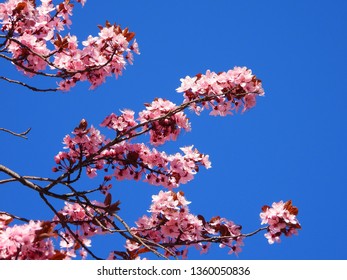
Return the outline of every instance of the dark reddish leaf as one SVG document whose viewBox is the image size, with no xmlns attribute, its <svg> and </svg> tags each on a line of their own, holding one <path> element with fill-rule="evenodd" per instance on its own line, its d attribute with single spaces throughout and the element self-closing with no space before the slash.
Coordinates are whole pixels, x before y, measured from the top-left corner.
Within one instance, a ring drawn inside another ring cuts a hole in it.
<svg viewBox="0 0 347 280">
<path fill-rule="evenodd" d="M 54 230 L 53 232 L 54 226 L 55 225 L 50 222 L 41 222 L 41 229 L 35 231 L 36 236 L 35 237 L 35 242 L 40 241 L 47 238 L 52 237 L 56 237 L 57 235 L 57 234 Z"/>
<path fill-rule="evenodd" d="M 297 215 L 298 213 L 298 208 L 292 205 L 292 200 L 290 200 L 286 202 L 284 206 L 285 209 L 289 211 L 289 213 L 293 215 Z"/>
<path fill-rule="evenodd" d="M 128 162 L 137 168 L 138 166 L 137 161 L 139 157 L 139 154 L 138 153 L 134 151 L 130 151 L 127 156 Z"/>
<path fill-rule="evenodd" d="M 206 223 L 206 222 L 205 218 L 201 215 L 197 215 L 197 218 L 202 221 L 203 225 L 207 224 Z"/>
<path fill-rule="evenodd" d="M 141 247 L 138 251 L 137 249 L 137 254 L 140 254 L 150 252 L 150 250 L 148 248 L 144 247 L 142 249 Z"/>
<path fill-rule="evenodd" d="M 125 35 L 127 41 L 129 42 L 135 37 L 135 33 L 134 32 L 130 32 Z"/>
<path fill-rule="evenodd" d="M 220 216 L 215 216 L 210 219 L 210 223 L 214 223 L 216 221 L 220 220 Z"/>
<path fill-rule="evenodd" d="M 65 9 L 64 3 L 60 3 L 57 8 L 58 13 L 59 12 Z"/>
<path fill-rule="evenodd" d="M 16 8 L 13 10 L 18 13 L 19 13 L 27 7 L 27 3 L 25 2 L 21 2 L 19 3 L 18 3 Z"/>
<path fill-rule="evenodd" d="M 80 122 L 79 126 L 77 127 L 82 130 L 86 130 L 86 129 L 88 125 L 87 121 L 84 119 L 83 118 Z"/>
<path fill-rule="evenodd" d="M 230 232 L 229 231 L 227 226 L 225 225 L 221 225 L 219 231 L 222 237 L 223 236 L 231 236 Z"/>
<path fill-rule="evenodd" d="M 112 197 L 111 193 L 108 193 L 105 198 L 104 203 L 105 206 L 109 206 L 110 205 L 112 201 Z"/>
<path fill-rule="evenodd" d="M 265 205 L 261 208 L 262 212 L 266 212 L 270 207 L 271 206 Z"/>
<path fill-rule="evenodd" d="M 73 248 L 75 249 L 73 250 L 77 250 L 81 248 L 81 246 L 79 242 L 77 242 L 75 243 Z"/>
<path fill-rule="evenodd" d="M 36 1 L 34 0 L 29 0 L 29 1 L 34 8 L 36 8 Z"/>
<path fill-rule="evenodd" d="M 61 252 L 57 250 L 55 250 L 55 254 L 49 259 L 52 260 L 61 260 L 65 259 L 66 255 L 66 254 Z"/>
<path fill-rule="evenodd" d="M 122 32 L 123 35 L 126 36 L 129 30 L 127 26 Z"/>
<path fill-rule="evenodd" d="M 182 196 L 184 196 L 184 192 L 182 191 L 177 192 Z"/>
<path fill-rule="evenodd" d="M 120 201 L 119 199 L 118 201 L 109 206 L 109 212 L 114 213 L 112 212 L 116 212 L 120 210 L 119 206 L 121 202 Z"/>
<path fill-rule="evenodd" d="M 301 229 L 302 228 L 300 224 L 298 223 L 291 226 L 297 229 Z"/>
<path fill-rule="evenodd" d="M 122 29 L 121 28 L 118 24 L 115 28 L 115 33 L 118 34 L 122 33 Z"/>
</svg>

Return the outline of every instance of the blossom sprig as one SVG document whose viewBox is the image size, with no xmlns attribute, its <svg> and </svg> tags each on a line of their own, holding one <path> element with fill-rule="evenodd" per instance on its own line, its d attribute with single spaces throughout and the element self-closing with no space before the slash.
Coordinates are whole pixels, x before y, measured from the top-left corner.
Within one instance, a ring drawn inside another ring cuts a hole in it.
<svg viewBox="0 0 347 280">
<path fill-rule="evenodd" d="M 216 73 L 207 70 L 205 74 L 198 74 L 193 77 L 187 76 L 181 79 L 181 86 L 176 89 L 179 93 L 184 93 L 184 101 L 187 102 L 194 100 L 200 99 L 203 101 L 198 103 L 196 102 L 191 103 L 190 108 L 198 115 L 205 109 L 211 109 L 210 115 L 221 116 L 231 115 L 233 111 L 238 111 L 241 107 L 243 112 L 255 106 L 256 102 L 256 96 L 263 96 L 264 92 L 261 81 L 254 75 L 253 75 L 251 70 L 245 67 L 235 67 L 225 72 Z"/>
<path fill-rule="evenodd" d="M 79 48 L 77 36 L 68 33 L 63 35 L 63 31 L 70 27 L 72 23 L 71 18 L 74 6 L 71 1 L 66 0 L 54 6 L 52 0 L 41 0 L 41 5 L 36 5 L 36 1 L 24 0 L 9 0 L 4 3 L 0 3 L 0 39 L 4 39 L 0 44 L 0 57 L 12 62 L 19 71 L 30 77 L 38 75 L 59 79 L 58 87 L 50 89 L 39 89 L 19 81 L 4 78 L 4 80 L 26 86 L 31 89 L 38 91 L 59 90 L 68 91 L 79 81 L 89 81 L 92 90 L 104 82 L 106 77 L 113 76 L 118 77 L 123 71 L 127 62 L 133 64 L 133 54 L 139 54 L 138 44 L 134 38 L 135 34 L 126 28 L 122 29 L 120 25 L 112 24 L 107 21 L 105 26 L 100 26 L 98 36 L 90 36 L 82 43 L 83 47 Z M 86 0 L 78 1 L 84 6 Z"/>
<path fill-rule="evenodd" d="M 228 114 L 225 110 L 226 106 L 230 109 L 231 103 L 237 109 L 244 103 L 242 112 L 255 106 L 255 97 L 264 93 L 259 80 L 246 68 L 235 67 L 234 69 L 218 74 L 208 71 L 206 75 L 198 75 L 194 78 L 181 79 L 182 84 L 178 91 L 184 91 L 184 102 L 179 106 L 168 100 L 157 97 L 153 102 L 145 104 L 145 110 L 140 112 L 135 120 L 135 112 L 128 109 L 122 110 L 120 115 L 111 114 L 105 118 L 101 125 L 115 131 L 117 136 L 113 139 L 108 139 L 97 129 L 92 126 L 88 129 L 85 119 L 80 124 L 73 132 L 74 136 L 67 135 L 64 139 L 65 148 L 69 152 L 59 152 L 54 159 L 59 166 L 54 167 L 54 171 L 63 171 L 71 174 L 78 169 L 85 167 L 89 177 L 96 177 L 98 169 L 108 172 L 110 168 L 114 172 L 105 176 L 105 184 L 112 176 L 118 180 L 129 179 L 140 180 L 143 176 L 148 183 L 155 185 L 160 185 L 171 189 L 191 181 L 199 169 L 199 165 L 210 169 L 211 165 L 208 156 L 201 153 L 192 146 L 181 148 L 185 155 L 178 153 L 174 155 L 169 155 L 154 148 L 149 147 L 143 143 L 131 143 L 131 139 L 149 132 L 151 145 L 158 146 L 177 138 L 183 130 L 190 131 L 191 127 L 189 120 L 184 112 L 187 107 L 193 108 L 197 113 L 201 112 L 202 108 L 211 109 L 211 114 L 224 116 Z M 104 190 L 109 189 L 108 186 L 103 185 Z M 220 105 L 214 106 L 215 101 Z"/>
<path fill-rule="evenodd" d="M 65 206 L 61 210 L 56 212 L 56 214 L 51 221 L 35 221 L 31 220 L 24 224 L 20 225 L 10 225 L 14 219 L 7 214 L 0 214 L 0 259 L 5 260 L 24 260 L 28 259 L 35 260 L 66 260 L 76 258 L 78 254 L 82 259 L 87 257 L 88 253 L 93 253 L 87 248 L 91 247 L 92 237 L 114 232 L 118 229 L 113 222 L 113 214 L 119 211 L 120 201 L 112 202 L 112 198 L 111 194 L 106 194 L 104 202 L 93 201 L 87 204 L 65 202 Z"/>
<path fill-rule="evenodd" d="M 142 178 L 147 182 L 153 185 L 160 185 L 170 189 L 186 183 L 193 179 L 195 174 L 199 171 L 200 166 L 207 168 L 211 166 L 208 155 L 201 154 L 199 151 L 191 146 L 181 148 L 183 153 L 178 153 L 169 155 L 154 148 L 149 147 L 143 143 L 133 143 L 125 141 L 109 145 L 112 140 L 108 139 L 92 126 L 88 128 L 85 120 L 81 121 L 80 125 L 73 131 L 73 136 L 67 135 L 64 139 L 65 148 L 69 151 L 59 152 L 55 157 L 55 161 L 57 165 L 52 171 L 61 171 L 67 173 L 71 173 L 78 167 L 80 168 L 85 167 L 87 175 L 91 178 L 95 177 L 98 171 L 102 171 L 106 173 L 104 182 L 106 183 L 113 177 L 118 180 L 130 179 L 135 180 L 139 180 Z M 108 125 L 113 126 L 113 124 Z"/>
<path fill-rule="evenodd" d="M 67 256 L 58 250 L 55 249 L 52 237 L 58 237 L 54 230 L 54 224 L 49 222 L 35 221 L 27 221 L 29 222 L 21 225 L 15 225 L 9 226 L 13 219 L 9 215 L 1 214 L 0 217 L 0 239 L 0 260 L 35 260 L 58 259 L 63 259 Z"/>
<path fill-rule="evenodd" d="M 190 131 L 191 127 L 188 119 L 185 113 L 181 111 L 179 111 L 173 114 L 171 113 L 178 108 L 176 104 L 168 100 L 160 98 L 156 98 L 152 103 L 145 103 L 146 109 L 139 113 L 139 121 L 144 124 L 144 129 L 149 131 L 151 144 L 157 146 L 171 140 L 175 141 L 183 128 L 186 131 Z M 168 116 L 164 118 L 163 116 Z"/>
<path fill-rule="evenodd" d="M 301 226 L 297 218 L 298 212 L 298 208 L 292 205 L 292 201 L 290 200 L 286 202 L 281 201 L 276 203 L 277 202 L 273 202 L 272 207 L 266 205 L 262 207 L 262 211 L 260 214 L 261 224 L 268 224 L 267 233 L 264 234 L 270 244 L 281 241 L 280 237 L 284 234 L 287 238 L 293 235 L 293 234 L 297 235 L 300 228 L 301 230 Z"/>
<path fill-rule="evenodd" d="M 135 227 L 131 228 L 132 233 L 142 239 L 147 241 L 147 244 L 158 244 L 165 248 L 165 257 L 173 257 L 171 256 L 186 258 L 190 248 L 194 248 L 200 251 L 200 253 L 207 253 L 213 243 L 219 243 L 221 248 L 228 248 L 228 254 L 239 253 L 243 244 L 243 236 L 241 233 L 241 226 L 235 224 L 227 219 L 216 216 L 207 222 L 203 216 L 191 214 L 187 204 L 191 203 L 185 199 L 184 192 L 160 191 L 158 195 L 152 195 L 152 203 L 149 210 L 150 216 L 145 215 L 138 219 Z M 147 252 L 143 245 L 135 240 L 126 240 L 126 247 L 129 258 L 138 258 L 140 254 Z"/>
</svg>

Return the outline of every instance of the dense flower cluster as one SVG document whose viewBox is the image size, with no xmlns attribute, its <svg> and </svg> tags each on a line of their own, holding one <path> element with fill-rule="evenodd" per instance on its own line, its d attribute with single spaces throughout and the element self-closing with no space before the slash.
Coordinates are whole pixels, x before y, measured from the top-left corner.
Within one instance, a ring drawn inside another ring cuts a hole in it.
<svg viewBox="0 0 347 280">
<path fill-rule="evenodd" d="M 172 254 L 186 258 L 189 247 L 194 247 L 202 253 L 206 253 L 210 247 L 212 241 L 220 244 L 221 248 L 227 247 L 229 250 L 229 254 L 240 252 L 243 244 L 243 237 L 241 234 L 241 227 L 223 218 L 215 217 L 208 222 L 201 216 L 197 216 L 190 213 L 188 206 L 190 202 L 186 200 L 182 192 L 160 191 L 158 195 L 152 196 L 152 203 L 149 210 L 150 216 L 145 215 L 136 222 L 136 227 L 132 228 L 133 234 L 154 242 L 163 245 L 168 249 L 165 253 L 168 258 Z M 129 255 L 137 256 L 139 251 L 143 249 L 142 245 L 135 241 L 127 240 L 126 247 Z"/>
<path fill-rule="evenodd" d="M 281 201 L 277 203 L 275 201 L 272 205 L 272 207 L 268 206 L 263 206 L 262 211 L 260 214 L 261 220 L 261 224 L 269 224 L 266 235 L 265 236 L 268 240 L 269 244 L 273 244 L 275 242 L 280 242 L 280 236 L 283 234 L 288 237 L 298 233 L 297 229 L 301 229 L 301 225 L 297 219 L 298 209 L 292 205 L 292 203 L 290 200 L 286 202 Z"/>
<path fill-rule="evenodd" d="M 108 229 L 112 220 L 112 215 L 109 215 L 119 210 L 118 206 L 120 202 L 111 203 L 111 196 L 107 195 L 104 203 L 96 202 L 93 205 L 97 206 L 98 212 L 88 206 L 83 206 L 77 203 L 71 203 L 65 202 L 64 208 L 50 221 L 43 222 L 41 221 L 30 221 L 22 225 L 9 226 L 13 219 L 9 216 L 4 214 L 0 215 L 0 259 L 4 259 L 8 260 L 17 259 L 23 260 L 30 259 L 42 260 L 51 259 L 69 259 L 77 257 L 77 253 L 83 258 L 87 258 L 87 252 L 84 247 L 91 247 L 91 237 L 102 234 L 108 233 Z M 60 250 L 55 249 L 58 238 L 60 240 L 59 244 Z M 58 224 L 63 225 L 63 230 L 56 229 Z M 66 225 L 74 225 L 69 229 L 73 232 L 67 230 Z"/>
<path fill-rule="evenodd" d="M 159 145 L 164 143 L 170 140 L 176 140 L 182 129 L 189 131 L 191 129 L 189 121 L 186 115 L 182 112 L 177 112 L 173 113 L 177 106 L 173 103 L 171 101 L 160 98 L 156 98 L 151 104 L 145 104 L 147 109 L 139 113 L 139 121 L 142 123 L 147 123 L 144 127 L 145 130 L 149 130 L 151 145 Z M 162 119 L 155 121 L 152 121 L 158 118 Z M 162 117 L 167 115 L 167 118 L 162 118 Z"/>
<path fill-rule="evenodd" d="M 106 234 L 111 226 L 110 224 L 113 219 L 109 213 L 115 212 L 118 210 L 119 200 L 118 202 L 111 204 L 109 200 L 108 206 L 107 204 L 94 201 L 93 205 L 97 206 L 98 211 L 88 206 L 83 206 L 77 203 L 69 203 L 65 202 L 65 206 L 52 220 L 57 223 L 67 224 L 66 223 L 74 225 L 74 229 L 73 234 L 65 229 L 65 231 L 60 233 L 61 238 L 60 245 L 67 257 L 72 258 L 76 258 L 76 252 L 79 248 L 79 253 L 84 259 L 87 255 L 87 253 L 83 247 L 81 248 L 82 243 L 86 247 L 91 247 L 91 237 L 102 234 Z M 78 240 L 76 240 L 75 236 L 78 236 Z M 108 208 L 108 211 L 103 210 Z"/>
<path fill-rule="evenodd" d="M 22 225 L 15 225 L 11 227 L 8 225 L 12 220 L 12 218 L 3 214 L 0 217 L 0 259 L 5 260 L 12 260 L 19 259 L 17 260 L 37 259 L 35 260 L 53 259 L 59 255 L 64 255 L 54 250 L 54 246 L 52 240 L 47 237 L 56 235 L 52 232 L 52 228 L 50 224 L 38 221 L 37 222 L 31 221 Z"/>
<path fill-rule="evenodd" d="M 142 177 L 147 182 L 153 185 L 160 185 L 170 189 L 186 183 L 192 179 L 199 169 L 199 165 L 210 169 L 210 162 L 207 155 L 202 154 L 192 146 L 180 148 L 184 154 L 178 153 L 173 155 L 169 155 L 154 148 L 150 148 L 143 143 L 133 143 L 126 141 L 110 145 L 111 140 L 102 135 L 99 130 L 93 127 L 87 128 L 86 122 L 82 121 L 80 125 L 73 131 L 74 137 L 67 135 L 64 139 L 65 148 L 68 152 L 59 152 L 55 157 L 55 161 L 58 165 L 52 170 L 68 172 L 72 170 L 83 160 L 92 159 L 85 164 L 87 175 L 91 178 L 96 177 L 98 169 L 107 172 L 111 169 L 112 173 L 105 176 L 105 182 L 109 181 L 113 176 L 118 180 L 129 179 L 138 180 Z M 108 126 L 113 127 L 119 118 L 113 115 L 107 119 Z"/>
<path fill-rule="evenodd" d="M 190 132 L 191 126 L 184 110 L 188 105 L 198 113 L 204 108 L 208 109 L 210 104 L 219 103 L 211 107 L 211 114 L 224 116 L 230 113 L 231 107 L 239 108 L 243 102 L 243 111 L 252 108 L 255 104 L 255 97 L 264 93 L 259 80 L 246 68 L 235 67 L 227 72 L 217 74 L 209 71 L 204 75 L 198 75 L 193 78 L 188 77 L 181 79 L 182 85 L 176 90 L 184 92 L 185 102 L 180 107 L 170 101 L 160 98 L 155 99 L 152 103 L 145 104 L 145 110 L 141 111 L 135 120 L 135 112 L 128 109 L 121 111 L 121 115 L 109 114 L 100 125 L 116 131 L 116 140 L 108 139 L 92 126 L 88 129 L 86 121 L 82 120 L 79 126 L 73 131 L 74 137 L 67 135 L 64 139 L 65 148 L 68 152 L 59 152 L 55 159 L 58 166 L 53 170 L 69 172 L 78 167 L 79 162 L 87 160 L 86 169 L 88 176 L 92 178 L 96 176 L 98 170 L 108 171 L 111 166 L 113 173 L 104 177 L 106 183 L 112 176 L 119 180 L 126 179 L 138 180 L 142 177 L 151 184 L 163 186 L 172 189 L 193 179 L 200 166 L 211 167 L 208 156 L 200 153 L 192 147 L 181 148 L 184 154 L 167 155 L 165 152 L 161 152 L 142 143 L 130 143 L 132 138 L 145 133 L 150 133 L 150 145 L 157 146 L 171 140 L 176 140 L 182 129 Z M 111 185 L 103 186 L 104 191 L 109 190 Z"/>
<path fill-rule="evenodd" d="M 9 0 L 4 3 L 0 3 L 0 23 L 1 31 L 5 34 L 6 40 L 1 44 L 12 56 L 11 61 L 16 65 L 18 70 L 29 76 L 33 76 L 37 74 L 62 78 L 58 89 L 67 91 L 79 81 L 89 80 L 92 89 L 104 82 L 106 77 L 113 75 L 121 75 L 127 61 L 132 65 L 133 53 L 139 54 L 138 44 L 135 40 L 130 44 L 135 34 L 127 29 L 123 29 L 118 25 L 112 25 L 108 22 L 101 28 L 97 37 L 90 36 L 82 42 L 83 48 L 79 48 L 77 37 L 69 33 L 64 36 L 60 34 L 71 25 L 71 17 L 74 6 L 71 1 L 66 0 L 54 7 L 52 0 L 41 0 L 41 6 L 36 6 L 35 1 L 27 0 Z M 47 67 L 56 72 L 52 74 L 42 73 Z M 78 0 L 83 6 L 86 0 Z"/>
<path fill-rule="evenodd" d="M 211 109 L 210 115 L 214 115 L 225 116 L 232 113 L 232 111 L 236 111 L 240 108 L 243 108 L 242 112 L 255 106 L 256 102 L 256 96 L 258 95 L 263 96 L 264 92 L 261 81 L 254 75 L 253 75 L 251 70 L 244 67 L 236 67 L 226 72 L 217 73 L 207 70 L 206 74 L 199 74 L 193 77 L 187 76 L 181 79 L 181 86 L 177 88 L 177 92 L 184 92 L 185 102 L 190 102 L 195 100 L 202 99 L 201 103 L 192 102 L 190 108 L 198 115 L 205 109 Z"/>
</svg>

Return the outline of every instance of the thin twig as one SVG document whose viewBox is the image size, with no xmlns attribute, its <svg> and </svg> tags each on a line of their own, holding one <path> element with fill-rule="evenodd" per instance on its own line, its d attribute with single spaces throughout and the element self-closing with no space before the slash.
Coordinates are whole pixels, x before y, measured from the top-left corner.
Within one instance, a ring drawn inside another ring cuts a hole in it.
<svg viewBox="0 0 347 280">
<path fill-rule="evenodd" d="M 31 130 L 31 128 L 29 128 L 25 131 L 20 133 L 17 133 L 5 128 L 0 128 L 0 131 L 2 131 L 12 134 L 12 135 L 26 139 L 28 139 L 28 137 L 26 136 Z M 1 76 L 0 78 L 1 80 Z"/>
<path fill-rule="evenodd" d="M 44 89 L 40 89 L 33 86 L 31 86 L 23 82 L 7 78 L 7 77 L 0 76 L 0 79 L 4 80 L 10 83 L 13 83 L 21 85 L 33 91 L 38 92 L 54 92 L 58 90 L 57 88 L 53 89 L 52 88 Z"/>
<path fill-rule="evenodd" d="M 30 222 L 30 220 L 25 218 L 14 215 L 7 212 L 1 211 L 0 210 L 0 215 L 5 215 L 9 216 L 14 219 L 22 221 L 28 223 Z"/>
</svg>

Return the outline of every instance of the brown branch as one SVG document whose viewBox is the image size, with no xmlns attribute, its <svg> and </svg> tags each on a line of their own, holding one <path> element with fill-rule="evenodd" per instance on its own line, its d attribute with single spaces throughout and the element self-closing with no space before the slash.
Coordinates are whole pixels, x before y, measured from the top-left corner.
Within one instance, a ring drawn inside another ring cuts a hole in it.
<svg viewBox="0 0 347 280">
<path fill-rule="evenodd" d="M 232 239 L 235 240 L 240 237 L 244 237 L 244 238 L 253 236 L 258 233 L 260 232 L 268 229 L 268 226 L 266 226 L 258 229 L 250 233 L 245 234 L 241 234 L 233 236 L 214 236 L 193 241 L 177 241 L 174 243 L 161 243 L 161 245 L 165 247 L 168 246 L 173 247 L 177 246 L 188 245 L 197 244 L 202 242 L 221 243 L 223 243 L 224 240 L 228 240 Z"/>
<path fill-rule="evenodd" d="M 3 131 L 13 135 L 19 137 L 26 139 L 29 139 L 25 136 L 30 132 L 31 128 L 28 128 L 26 131 L 19 133 L 14 132 L 8 129 L 2 128 L 0 128 L 0 131 Z"/>
<path fill-rule="evenodd" d="M 17 181 L 30 188 L 39 192 L 41 192 L 44 190 L 39 186 L 37 185 L 32 182 L 21 176 L 17 173 L 6 167 L 0 164 L 0 171 L 5 173 L 16 180 Z"/>
<path fill-rule="evenodd" d="M 9 216 L 14 219 L 18 220 L 28 223 L 31 221 L 29 219 L 17 216 L 4 211 L 0 211 L 0 215 L 5 215 Z"/>
<path fill-rule="evenodd" d="M 23 82 L 7 78 L 7 77 L 0 76 L 0 79 L 4 80 L 10 83 L 18 84 L 27 88 L 33 91 L 38 92 L 54 92 L 58 90 L 57 88 L 53 89 L 53 88 L 44 89 L 40 89 L 36 87 L 32 86 L 29 85 Z"/>
<path fill-rule="evenodd" d="M 9 61 L 14 64 L 20 68 L 21 68 L 27 72 L 37 75 L 39 75 L 47 77 L 56 78 L 61 78 L 58 75 L 54 74 L 49 74 L 44 72 L 36 71 L 32 70 L 32 69 L 25 66 L 17 62 L 18 59 L 14 59 L 0 53 L 0 58 L 4 58 L 4 59 Z"/>
</svg>

